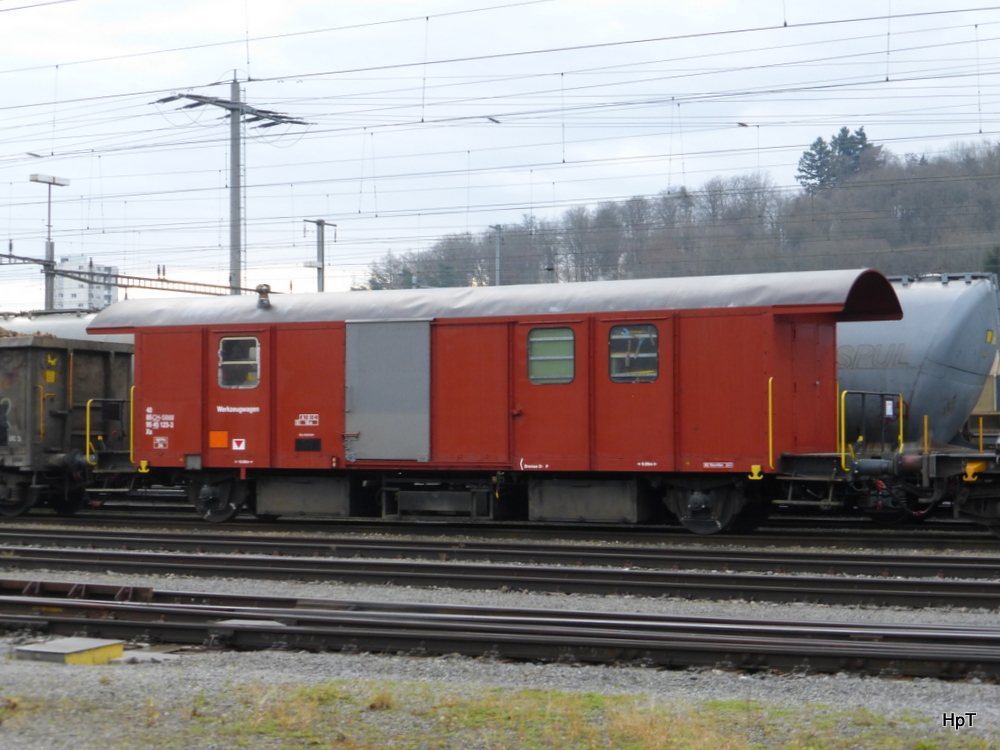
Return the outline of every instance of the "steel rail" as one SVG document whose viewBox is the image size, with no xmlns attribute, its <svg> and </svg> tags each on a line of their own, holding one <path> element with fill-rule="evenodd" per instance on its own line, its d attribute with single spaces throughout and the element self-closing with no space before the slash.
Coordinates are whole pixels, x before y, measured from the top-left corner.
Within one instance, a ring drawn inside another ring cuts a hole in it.
<svg viewBox="0 0 1000 750">
<path fill-rule="evenodd" d="M 291 619 L 336 611 L 353 613 L 419 614 L 468 621 L 487 616 L 498 620 L 497 612 L 512 620 L 553 621 L 641 628 L 657 631 L 680 624 L 721 631 L 739 630 L 748 626 L 747 620 L 722 617 L 648 613 L 620 613 L 569 609 L 490 607 L 471 605 L 248 595 L 211 592 L 190 592 L 130 586 L 21 579 L 0 579 L 0 603 L 22 599 L 35 607 L 61 607 L 78 599 L 99 607 L 103 602 L 124 602 L 150 604 L 161 606 L 174 605 L 194 611 L 273 619 L 279 616 Z M 775 634 L 794 632 L 827 635 L 844 634 L 852 639 L 867 637 L 874 639 L 958 638 L 977 643 L 1000 646 L 1000 632 L 993 626 L 918 623 L 865 624 L 809 619 L 761 619 L 752 620 L 754 631 Z M 37 604 L 42 598 L 49 601 L 44 605 Z"/>
<path fill-rule="evenodd" d="M 302 533 L 404 534 L 411 536 L 467 535 L 483 539 L 552 539 L 643 544 L 665 542 L 695 546 L 735 545 L 767 548 L 812 545 L 835 549 L 867 549 L 1000 551 L 1000 541 L 987 530 L 974 524 L 908 527 L 884 529 L 869 523 L 863 528 L 846 529 L 824 520 L 805 527 L 801 522 L 795 525 L 768 526 L 749 534 L 696 535 L 675 526 L 618 527 L 595 524 L 577 524 L 505 522 L 492 523 L 456 521 L 344 519 L 331 517 L 306 520 L 284 519 L 266 524 L 248 519 L 225 524 L 225 532 L 259 532 L 263 530 Z M 87 511 L 75 518 L 33 515 L 3 521 L 3 527 L 16 528 L 51 526 L 72 527 L 117 524 L 131 528 L 197 530 L 201 532 L 212 527 L 196 516 L 179 518 L 173 512 L 168 519 L 151 517 L 164 510 L 154 508 L 141 517 L 114 512 Z"/>
<path fill-rule="evenodd" d="M 692 569 L 749 572 L 843 574 L 888 577 L 982 579 L 1000 579 L 1000 557 L 946 555 L 890 557 L 885 554 L 775 550 L 704 549 L 684 547 L 611 547 L 598 545 L 525 543 L 508 541 L 377 539 L 343 536 L 280 537 L 260 535 L 200 534 L 76 530 L 39 532 L 0 532 L 0 545 L 34 545 L 59 548 L 92 546 L 110 549 L 242 553 L 310 557 L 431 559 L 441 561 L 485 561 L 559 565 L 633 567 L 652 569 Z"/>
<path fill-rule="evenodd" d="M 305 581 L 331 581 L 380 585 L 431 586 L 471 589 L 521 590 L 608 595 L 670 596 L 693 599 L 739 599 L 756 601 L 886 605 L 914 607 L 957 606 L 997 608 L 1000 604 L 1000 583 L 988 581 L 852 578 L 836 576 L 756 575 L 752 574 L 538 566 L 502 564 L 344 559 L 259 557 L 76 550 L 47 550 L 0 546 L 0 569 L 51 569 L 77 571 L 84 569 L 150 575 L 226 577 L 230 576 Z"/>
<path fill-rule="evenodd" d="M 344 609 L 345 602 L 294 602 L 296 607 L 254 608 L 191 604 L 144 604 L 31 596 L 0 597 L 0 626 L 43 629 L 52 633 L 81 633 L 102 637 L 122 637 L 238 648 L 305 648 L 311 650 L 367 651 L 429 655 L 445 653 L 565 662 L 632 663 L 672 667 L 708 666 L 750 669 L 848 670 L 879 674 L 949 677 L 1000 675 L 1000 637 L 990 629 L 905 626 L 853 626 L 842 623 L 801 623 L 728 621 L 722 618 L 674 618 L 667 616 L 470 608 L 433 608 L 383 604 L 365 611 L 365 602 Z"/>
</svg>

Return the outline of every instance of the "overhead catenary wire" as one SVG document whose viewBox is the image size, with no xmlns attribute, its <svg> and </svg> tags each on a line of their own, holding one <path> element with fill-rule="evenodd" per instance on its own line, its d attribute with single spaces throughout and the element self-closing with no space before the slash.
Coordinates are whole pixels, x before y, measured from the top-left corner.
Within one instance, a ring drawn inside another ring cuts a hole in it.
<svg viewBox="0 0 1000 750">
<path fill-rule="evenodd" d="M 303 136 L 303 141 L 310 143 L 325 142 L 348 135 L 362 127 L 367 128 L 367 141 L 374 141 L 373 132 L 400 134 L 420 132 L 420 126 L 444 129 L 475 127 L 475 119 L 481 114 L 471 113 L 463 117 L 427 117 L 426 113 L 432 110 L 458 106 L 488 108 L 496 101 L 517 102 L 520 107 L 506 107 L 510 111 L 502 115 L 507 131 L 515 128 L 532 129 L 543 135 L 554 133 L 553 124 L 558 128 L 569 126 L 573 134 L 568 143 L 614 143 L 622 140 L 623 136 L 600 138 L 581 138 L 584 114 L 589 118 L 588 126 L 612 126 L 624 132 L 628 130 L 640 131 L 649 127 L 640 114 L 644 110 L 653 111 L 665 101 L 663 96 L 618 97 L 617 101 L 585 101 L 581 98 L 587 93 L 616 92 L 616 85 L 599 81 L 593 86 L 565 87 L 560 73 L 559 102 L 553 102 L 552 87 L 537 86 L 531 91 L 514 92 L 500 97 L 495 96 L 438 97 L 433 93 L 438 90 L 424 75 L 417 77 L 425 79 L 407 89 L 399 88 L 400 95 L 420 93 L 421 117 L 379 123 L 381 113 L 369 105 L 386 106 L 385 114 L 392 115 L 414 104 L 403 95 L 396 101 L 361 101 L 353 110 L 333 109 L 322 112 L 319 126 L 312 132 Z M 453 153 L 460 153 L 465 168 L 445 168 L 414 170 L 384 168 L 380 160 L 377 190 L 381 198 L 416 196 L 416 192 L 405 187 L 405 179 L 423 179 L 419 194 L 429 200 L 410 208 L 377 210 L 382 218 L 405 218 L 409 216 L 463 216 L 462 224 L 468 227 L 470 214 L 484 213 L 496 207 L 512 212 L 525 209 L 558 210 L 559 205 L 546 206 L 544 201 L 536 201 L 533 194 L 536 170 L 540 175 L 553 169 L 550 163 L 531 158 L 508 158 L 505 164 L 490 164 L 484 159 L 480 168 L 481 154 L 514 154 L 519 149 L 544 148 L 545 140 L 566 144 L 566 138 L 531 137 L 514 144 L 473 150 L 457 143 Z M 99 122 L 88 124 L 74 116 L 63 117 L 69 110 L 66 102 L 59 102 L 61 116 L 57 128 L 53 131 L 55 150 L 66 149 L 60 158 L 69 159 L 78 156 L 98 154 L 109 159 L 108 179 L 116 183 L 123 179 L 122 170 L 113 166 L 134 154 L 189 154 L 191 149 L 217 149 L 223 139 L 191 129 L 182 140 L 176 131 L 169 128 L 140 128 L 136 134 L 124 129 L 118 134 L 106 133 L 102 136 L 108 141 L 116 141 L 112 147 L 106 149 L 85 130 L 77 131 L 81 143 L 89 138 L 92 147 L 75 149 L 73 144 L 74 128 L 101 127 Z M 739 96 L 749 100 L 755 97 L 771 102 L 787 100 L 792 96 L 813 95 L 826 97 L 825 101 L 832 102 L 831 91 L 814 78 L 810 85 L 761 87 L 757 90 L 745 89 L 741 90 L 707 86 L 703 92 L 680 99 L 684 104 L 684 135 L 693 137 L 700 133 L 714 132 L 725 133 L 732 123 L 727 124 L 724 118 L 714 121 L 695 107 L 710 102 L 735 101 Z M 554 182 L 548 175 L 539 178 L 549 182 L 570 185 L 591 184 L 593 188 L 567 200 L 566 205 L 598 201 L 617 196 L 627 196 L 627 192 L 613 189 L 614 183 L 624 184 L 627 165 L 662 160 L 664 152 L 643 155 L 631 161 L 600 158 L 567 164 L 566 171 Z M 218 185 L 208 190 L 199 188 L 117 190 L 116 186 L 100 192 L 101 205 L 115 201 L 128 201 L 130 205 L 128 224 L 122 226 L 121 233 L 136 232 L 144 234 L 167 233 L 172 224 L 188 232 L 197 232 L 197 223 L 164 222 L 159 225 L 149 223 L 137 207 L 143 203 L 166 205 L 165 201 L 183 200 L 185 196 L 204 195 L 208 201 L 217 200 Z M 484 187 L 498 185 L 506 181 L 510 187 L 527 186 L 527 197 L 502 203 L 476 200 L 470 185 L 472 178 L 489 175 L 495 178 L 484 181 Z M 914 84 L 935 81 L 942 84 L 950 81 L 967 80 L 974 74 L 967 60 L 960 60 L 949 69 L 915 71 L 908 82 Z M 736 65 L 671 77 L 650 75 L 645 71 L 633 76 L 627 76 L 621 85 L 644 86 L 662 85 L 664 81 L 699 76 L 707 78 L 754 67 Z M 296 180 L 291 181 L 296 185 L 296 198 L 318 195 L 337 195 L 336 180 Z M 464 185 L 464 207 L 445 200 L 434 202 L 434 194 L 440 191 L 443 197 L 447 188 L 444 181 L 460 174 Z M 923 108 L 928 122 L 973 124 L 967 115 L 963 118 L 956 117 L 943 107 L 932 106 Z M 700 151 L 696 148 L 680 151 L 694 164 L 701 158 L 707 159 L 724 154 L 740 155 L 747 149 L 717 149 L 713 151 Z M 266 200 L 270 181 L 265 178 L 246 182 L 247 193 L 250 200 Z M 785 154 L 785 163 L 794 163 L 797 149 L 800 153 L 808 143 L 786 143 L 784 149 L 763 149 L 763 154 Z M 247 226 L 263 229 L 271 223 L 289 219 L 284 213 L 264 210 L 259 223 L 247 218 Z M 622 169 L 604 176 L 585 176 L 583 172 L 587 166 L 618 165 Z M 947 129 L 947 133 L 935 136 L 941 144 L 949 137 L 959 138 L 976 131 L 959 126 Z M 828 123 L 843 122 L 844 114 L 842 110 L 832 116 L 816 117 L 813 121 L 821 129 Z M 415 146 L 411 153 L 401 155 L 414 160 L 432 158 L 433 150 Z M 822 64 L 818 56 L 808 59 L 790 60 L 787 67 L 803 70 L 808 65 Z M 849 101 L 844 95 L 858 88 L 858 82 L 839 82 L 839 101 Z M 319 108 L 326 107 L 325 98 L 296 97 L 281 101 L 314 101 Z M 981 75 L 991 75 L 990 64 L 984 57 L 981 70 L 975 70 L 977 82 L 981 81 Z M 712 174 L 695 168 L 691 170 L 684 182 Z M 792 128 L 796 118 L 788 118 L 786 123 L 774 122 L 773 128 Z M 637 132 L 623 137 L 632 139 L 644 137 L 656 138 L 655 130 L 649 135 Z M 905 141 L 877 138 L 877 142 L 891 146 Z M 254 170 L 278 170 L 282 165 L 268 166 L 258 165 Z M 103 99 L 96 103 L 96 113 L 110 103 Z M 423 223 L 422 236 L 431 232 L 431 223 Z M 878 102 L 883 105 L 893 100 L 882 93 Z M 988 107 L 995 98 L 990 93 L 982 99 Z M 541 106 L 522 106 L 533 97 Z M 861 59 L 865 56 L 844 56 L 845 62 Z M 184 170 L 184 174 L 197 175 L 199 170 Z M 272 181 L 281 184 L 290 184 L 287 178 Z M 572 89 L 568 106 L 561 105 Z M 382 96 L 387 94 L 371 92 L 368 98 Z M 579 180 L 569 175 L 569 171 L 579 172 Z M 785 185 L 787 191 L 798 189 L 796 185 Z M 134 123 L 149 123 L 149 119 L 136 119 Z M 392 235 L 387 233 L 381 239 L 391 241 Z M 6 142 L 13 145 L 18 141 L 9 137 Z M 66 235 L 71 235 L 77 229 L 69 227 Z M 355 175 L 342 178 L 346 180 L 358 180 Z M 401 241 L 408 241 L 406 234 L 399 234 Z M 215 174 L 213 169 L 204 169 L 205 174 Z M 26 207 L 37 202 L 19 202 Z M 441 223 L 442 230 L 447 230 L 449 224 Z M 474 160 L 476 165 L 475 171 L 469 166 Z M 439 151 L 443 158 L 450 152 Z M 669 129 L 663 125 L 661 135 Z M 427 180 L 437 180 L 437 184 L 430 184 Z M 346 122 L 353 117 L 357 122 Z M 24 129 L 31 130 L 30 122 Z M 350 164 L 342 159 L 339 164 Z M 860 86 L 870 85 L 861 81 Z M 22 161 L 31 157 L 20 157 Z"/>
</svg>

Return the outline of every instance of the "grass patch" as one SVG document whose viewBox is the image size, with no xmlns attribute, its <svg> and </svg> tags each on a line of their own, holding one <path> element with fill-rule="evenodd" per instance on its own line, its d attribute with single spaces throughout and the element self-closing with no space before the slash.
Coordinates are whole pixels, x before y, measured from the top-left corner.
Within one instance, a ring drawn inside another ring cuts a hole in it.
<svg viewBox="0 0 1000 750">
<path fill-rule="evenodd" d="M 108 737 L 101 750 L 152 746 L 166 750 L 212 746 L 244 750 L 297 750 L 313 748 L 344 750 L 464 750 L 473 747 L 496 750 L 851 750 L 858 747 L 885 750 L 985 750 L 996 746 L 1000 736 L 985 737 L 939 728 L 921 715 L 888 716 L 868 709 L 836 710 L 829 706 L 788 707 L 755 700 L 684 702 L 648 697 L 533 690 L 482 689 L 460 692 L 454 687 L 417 684 L 333 681 L 310 685 L 252 683 L 232 686 L 210 696 L 195 694 L 173 704 L 149 699 L 136 706 L 88 704 L 83 714 L 77 702 L 72 721 L 93 721 Z M 0 730 L 15 748 L 20 727 L 50 727 L 54 737 L 65 728 L 70 704 L 37 702 L 0 696 Z M 130 721 L 120 718 L 131 711 Z"/>
</svg>

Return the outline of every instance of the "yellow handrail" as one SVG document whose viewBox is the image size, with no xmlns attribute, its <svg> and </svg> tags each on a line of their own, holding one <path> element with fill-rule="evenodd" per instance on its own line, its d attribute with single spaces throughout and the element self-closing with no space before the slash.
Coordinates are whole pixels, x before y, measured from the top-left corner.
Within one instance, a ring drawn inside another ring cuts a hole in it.
<svg viewBox="0 0 1000 750">
<path fill-rule="evenodd" d="M 835 394 L 836 442 L 837 449 L 839 450 L 842 443 L 841 421 L 840 392 L 839 380 L 834 383 L 836 388 Z"/>
<path fill-rule="evenodd" d="M 840 416 L 838 427 L 839 427 L 838 451 L 841 455 L 841 467 L 843 471 L 848 471 L 846 459 L 846 398 L 849 391 L 845 390 L 840 392 L 839 416 Z"/>
<path fill-rule="evenodd" d="M 70 350 L 68 358 L 68 387 L 67 410 L 72 410 L 74 406 L 74 352 Z"/>
<path fill-rule="evenodd" d="M 98 461 L 90 459 L 95 452 L 91 439 L 91 406 L 96 399 L 91 399 L 87 401 L 85 409 L 85 445 L 86 461 L 89 465 L 96 466 Z"/>
<path fill-rule="evenodd" d="M 902 393 L 898 394 L 899 400 L 899 435 L 898 439 L 899 441 L 899 450 L 902 451 L 904 444 L 904 403 Z"/>
<path fill-rule="evenodd" d="M 769 454 L 769 465 L 772 471 L 774 470 L 774 436 L 773 413 L 773 385 L 774 377 L 770 376 L 768 383 L 768 432 Z"/>
<path fill-rule="evenodd" d="M 39 431 L 38 438 L 36 442 L 40 445 L 44 440 L 45 435 L 44 416 L 44 403 L 46 398 L 55 398 L 55 393 L 45 393 L 43 384 L 36 386 L 39 390 Z"/>
<path fill-rule="evenodd" d="M 130 461 L 134 466 L 136 463 L 134 453 L 134 392 L 137 386 L 131 386 L 129 393 L 129 457 Z M 150 472 L 148 461 L 144 459 L 138 463 L 137 472 L 145 474 Z"/>
<path fill-rule="evenodd" d="M 130 389 L 129 394 L 129 457 L 130 463 L 135 464 L 134 453 L 134 392 L 137 387 L 133 385 Z"/>
<path fill-rule="evenodd" d="M 866 395 L 877 395 L 881 397 L 889 396 L 898 399 L 898 409 L 899 429 L 898 434 L 899 450 L 903 449 L 905 432 L 904 417 L 904 399 L 901 393 L 895 394 L 845 390 L 839 392 L 837 428 L 837 449 L 841 457 L 841 467 L 844 471 L 848 471 L 847 460 L 848 447 L 846 435 L 846 399 L 849 394 Z M 864 417 L 864 401 L 862 401 L 862 420 Z M 925 418 L 925 431 L 926 429 L 926 416 Z"/>
<path fill-rule="evenodd" d="M 37 443 L 43 443 L 45 433 L 44 428 L 44 386 L 38 385 L 37 387 L 39 391 L 39 419 L 38 417 L 39 425 L 39 433 Z"/>
</svg>

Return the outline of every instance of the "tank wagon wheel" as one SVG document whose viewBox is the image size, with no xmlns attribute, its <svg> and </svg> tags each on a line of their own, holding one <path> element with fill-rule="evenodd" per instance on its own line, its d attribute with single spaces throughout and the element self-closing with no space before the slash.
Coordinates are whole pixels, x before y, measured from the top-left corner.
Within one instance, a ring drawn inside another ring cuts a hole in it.
<svg viewBox="0 0 1000 750">
<path fill-rule="evenodd" d="M 187 485 L 187 494 L 189 500 L 203 519 L 213 523 L 224 523 L 236 517 L 246 504 L 250 494 L 248 483 L 232 479 L 213 482 L 190 481 Z"/>
<path fill-rule="evenodd" d="M 20 484 L 12 489 L 4 486 L 4 492 L 0 500 L 0 517 L 13 518 L 23 515 L 33 508 L 38 502 L 40 498 L 39 490 L 31 488 L 26 484 Z"/>
</svg>

